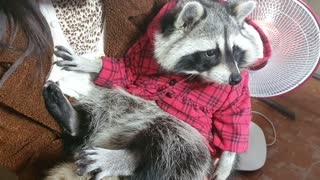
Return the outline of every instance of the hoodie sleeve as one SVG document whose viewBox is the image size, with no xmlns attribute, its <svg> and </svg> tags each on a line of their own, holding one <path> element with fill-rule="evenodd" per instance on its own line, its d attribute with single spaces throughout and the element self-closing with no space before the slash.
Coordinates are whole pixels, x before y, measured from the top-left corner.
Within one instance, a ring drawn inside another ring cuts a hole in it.
<svg viewBox="0 0 320 180">
<path fill-rule="evenodd" d="M 103 63 L 102 68 L 97 79 L 95 80 L 95 84 L 101 86 L 110 88 L 117 87 L 125 87 L 125 86 L 129 85 L 130 81 L 132 78 L 132 74 L 130 70 L 131 69 L 126 68 L 125 61 L 123 58 L 119 59 L 108 57 L 103 57 L 102 59 Z"/>
<path fill-rule="evenodd" d="M 249 138 L 249 133 L 250 123 L 252 118 L 251 111 L 251 102 L 249 90 L 248 85 L 248 76 L 246 76 L 242 83 L 236 86 L 233 86 L 229 94 L 224 103 L 218 111 L 214 113 L 213 118 L 213 145 L 224 151 L 229 151 L 234 152 L 241 153 L 245 152 L 248 148 Z"/>
</svg>

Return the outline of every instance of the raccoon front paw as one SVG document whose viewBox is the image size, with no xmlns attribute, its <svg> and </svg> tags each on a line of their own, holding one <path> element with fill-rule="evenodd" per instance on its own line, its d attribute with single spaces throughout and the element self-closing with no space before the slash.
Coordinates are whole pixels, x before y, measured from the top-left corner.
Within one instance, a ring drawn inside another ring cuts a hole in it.
<svg viewBox="0 0 320 180">
<path fill-rule="evenodd" d="M 55 49 L 54 53 L 56 57 L 63 59 L 55 62 L 56 65 L 63 68 L 63 70 L 70 71 L 74 71 L 88 73 L 99 73 L 102 67 L 102 62 L 98 60 L 92 60 L 86 59 L 77 55 L 73 54 L 66 48 L 62 46 L 56 46 Z"/>
<path fill-rule="evenodd" d="M 81 151 L 75 155 L 75 159 L 76 161 L 75 163 L 77 167 L 76 173 L 80 176 L 88 175 L 96 177 L 94 178 L 96 179 L 100 179 L 104 178 L 99 176 L 102 176 L 98 173 L 101 173 L 103 168 L 102 166 L 103 164 L 99 161 L 102 155 L 99 152 L 99 150 L 89 148 L 91 149 L 86 149 Z"/>
<path fill-rule="evenodd" d="M 216 176 L 215 174 L 215 179 L 213 180 L 227 180 L 227 179 L 229 176 L 229 174 L 217 174 Z"/>
<path fill-rule="evenodd" d="M 136 163 L 134 160 L 135 158 L 133 157 L 124 150 L 111 150 L 100 148 L 89 148 L 81 151 L 75 155 L 76 164 L 77 168 L 76 173 L 80 176 L 88 175 L 93 177 L 94 179 L 99 180 L 104 177 L 117 176 L 128 176 L 132 174 L 136 167 Z"/>
<path fill-rule="evenodd" d="M 216 170 L 214 174 L 215 178 L 215 180 L 227 180 L 230 175 L 232 171 L 235 161 L 236 157 L 236 153 L 227 151 L 224 151 L 221 156 L 219 162 L 218 162 Z"/>
<path fill-rule="evenodd" d="M 56 48 L 54 52 L 55 56 L 62 59 L 63 60 L 57 61 L 53 64 L 55 64 L 60 67 L 63 67 L 64 70 L 71 71 L 84 71 L 83 67 L 82 69 L 82 64 L 86 63 L 84 62 L 82 62 L 80 57 L 71 53 L 68 49 L 62 46 L 58 46 L 54 47 Z"/>
<path fill-rule="evenodd" d="M 215 177 L 214 180 L 227 180 L 231 173 L 232 165 L 229 167 L 221 167 L 221 166 L 217 168 L 216 172 L 215 172 L 213 177 Z"/>
</svg>

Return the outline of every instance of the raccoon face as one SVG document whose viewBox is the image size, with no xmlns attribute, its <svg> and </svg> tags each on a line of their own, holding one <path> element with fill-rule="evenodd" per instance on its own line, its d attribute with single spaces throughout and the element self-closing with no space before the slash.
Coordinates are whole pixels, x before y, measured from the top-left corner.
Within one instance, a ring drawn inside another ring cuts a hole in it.
<svg viewBox="0 0 320 180">
<path fill-rule="evenodd" d="M 162 19 L 161 30 L 155 36 L 155 57 L 158 63 L 165 69 L 170 72 L 199 75 L 208 81 L 233 85 L 240 83 L 242 79 L 240 74 L 243 69 L 248 67 L 256 62 L 258 58 L 263 57 L 263 44 L 257 31 L 251 26 L 245 23 L 245 18 L 252 12 L 256 5 L 254 1 L 238 2 L 230 2 L 226 5 L 208 0 L 180 0 L 172 11 L 167 13 Z"/>
</svg>

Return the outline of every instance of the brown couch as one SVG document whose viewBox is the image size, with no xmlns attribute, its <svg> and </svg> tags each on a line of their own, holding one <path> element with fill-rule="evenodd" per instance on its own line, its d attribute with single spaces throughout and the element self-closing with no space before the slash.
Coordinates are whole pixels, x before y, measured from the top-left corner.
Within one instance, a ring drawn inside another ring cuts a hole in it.
<svg viewBox="0 0 320 180">
<path fill-rule="evenodd" d="M 46 170 L 63 158 L 63 148 L 60 139 L 60 128 L 53 118 L 49 115 L 45 108 L 42 96 L 42 89 L 45 79 L 38 76 L 36 66 L 38 56 L 29 56 L 8 79 L 0 90 L 0 166 L 3 166 L 13 171 L 22 179 L 39 179 L 45 174 Z M 143 33 L 149 22 L 166 0 L 107 0 L 104 5 L 107 25 L 106 26 L 105 47 L 107 55 L 117 57 L 122 56 L 131 44 Z M 21 52 L 0 49 L 0 78 L 16 60 L 21 54 Z M 25 36 L 22 32 L 19 32 L 17 37 L 14 41 L 13 46 L 21 49 L 25 48 L 27 44 Z M 50 73 L 51 59 L 53 53 L 52 51 L 41 58 L 48 58 L 42 62 L 48 62 L 45 67 L 46 74 Z"/>
</svg>

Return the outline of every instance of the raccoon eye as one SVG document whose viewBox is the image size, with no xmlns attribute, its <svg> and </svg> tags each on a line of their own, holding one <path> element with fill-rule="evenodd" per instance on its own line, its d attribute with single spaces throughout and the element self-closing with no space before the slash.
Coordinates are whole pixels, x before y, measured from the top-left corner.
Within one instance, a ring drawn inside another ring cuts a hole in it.
<svg viewBox="0 0 320 180">
<path fill-rule="evenodd" d="M 216 50 L 209 50 L 206 52 L 207 56 L 211 57 L 215 55 L 216 55 Z"/>
<path fill-rule="evenodd" d="M 233 53 L 235 53 L 241 50 L 238 46 L 233 46 Z"/>
</svg>

